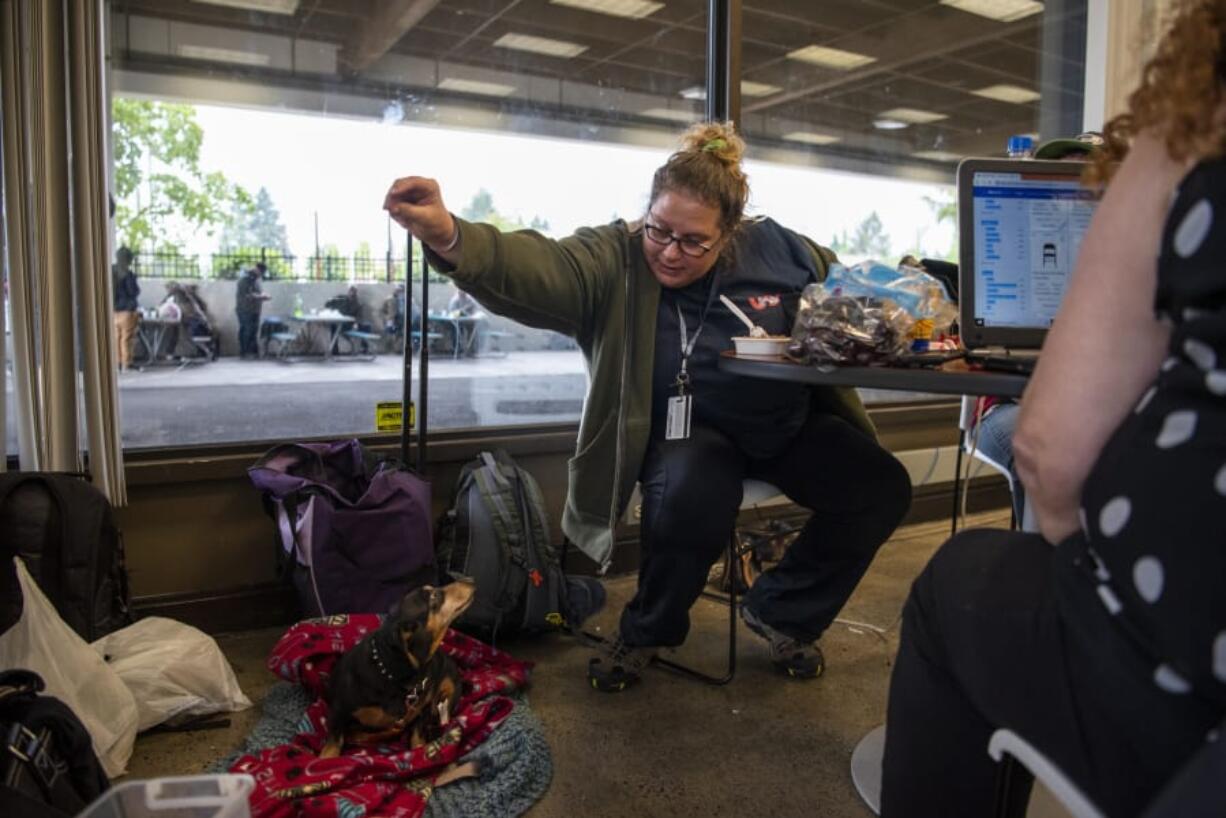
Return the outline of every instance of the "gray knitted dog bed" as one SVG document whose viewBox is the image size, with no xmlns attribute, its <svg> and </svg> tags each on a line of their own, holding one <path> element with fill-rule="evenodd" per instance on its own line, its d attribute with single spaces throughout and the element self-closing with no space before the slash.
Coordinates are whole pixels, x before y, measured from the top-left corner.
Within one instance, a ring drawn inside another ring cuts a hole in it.
<svg viewBox="0 0 1226 818">
<path fill-rule="evenodd" d="M 540 721 L 530 710 L 524 696 L 517 696 L 511 713 L 482 744 L 471 751 L 462 761 L 479 760 L 481 772 L 479 779 L 462 779 L 435 790 L 427 803 L 425 818 L 504 818 L 523 814 L 546 792 L 552 776 L 552 760 Z M 210 772 L 225 772 L 240 756 L 289 742 L 299 732 L 300 723 L 309 704 L 309 695 L 299 685 L 279 681 L 267 692 L 261 718 L 238 751 L 214 765 Z"/>
</svg>

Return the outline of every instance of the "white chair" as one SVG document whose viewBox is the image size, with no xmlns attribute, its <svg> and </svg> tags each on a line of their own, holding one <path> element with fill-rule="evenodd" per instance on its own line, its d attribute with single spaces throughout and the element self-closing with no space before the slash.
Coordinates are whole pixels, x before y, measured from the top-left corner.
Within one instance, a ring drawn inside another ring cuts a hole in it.
<svg viewBox="0 0 1226 818">
<path fill-rule="evenodd" d="M 1043 784 L 1073 818 L 1105 818 L 1095 805 L 1049 760 L 1014 732 L 1003 729 L 993 732 L 986 752 L 1000 764 L 997 775 L 997 794 L 994 818 L 1018 818 L 1025 813 L 1025 802 L 1019 802 L 1015 788 L 1022 782 L 1017 765 L 1021 766 Z M 883 756 L 887 726 L 881 724 L 864 736 L 852 751 L 851 774 L 857 792 L 874 814 L 880 814 Z"/>
<path fill-rule="evenodd" d="M 961 514 L 963 498 L 962 493 L 968 489 L 969 478 L 964 481 L 962 475 L 962 458 L 964 453 L 984 463 L 1002 474 L 1007 481 L 1011 497 L 1015 495 L 1014 478 L 1007 467 L 984 454 L 977 445 L 977 426 L 976 407 L 978 400 L 975 396 L 963 395 L 961 399 L 961 405 L 959 421 L 959 439 L 956 454 L 953 499 L 953 507 L 951 517 L 951 536 L 957 532 L 958 521 Z M 1011 528 L 1016 528 L 1020 521 L 1016 519 L 1016 515 L 1011 515 Z"/>
<path fill-rule="evenodd" d="M 988 752 L 992 759 L 998 762 L 996 818 L 1012 818 L 1025 814 L 1025 805 L 1016 795 L 1016 788 L 1020 782 L 1018 764 L 1046 788 L 1073 818 L 1106 818 L 1103 814 L 1089 799 L 1053 762 L 1013 731 L 999 728 L 989 738 Z"/>
</svg>

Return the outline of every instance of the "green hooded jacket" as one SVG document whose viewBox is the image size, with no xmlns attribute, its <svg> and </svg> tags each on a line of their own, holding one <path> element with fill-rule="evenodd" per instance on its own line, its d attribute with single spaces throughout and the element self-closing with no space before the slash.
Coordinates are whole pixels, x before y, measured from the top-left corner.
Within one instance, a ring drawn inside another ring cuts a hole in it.
<svg viewBox="0 0 1226 818">
<path fill-rule="evenodd" d="M 657 313 L 661 287 L 647 265 L 640 225 L 618 221 L 604 227 L 584 228 L 561 240 L 551 240 L 534 231 L 502 232 L 490 225 L 456 219 L 460 232 L 461 259 L 454 267 L 427 249 L 428 261 L 489 310 L 526 325 L 556 331 L 575 338 L 584 354 L 589 374 L 589 386 L 582 415 L 576 453 L 568 462 L 568 492 L 562 520 L 563 533 L 606 571 L 611 562 L 616 524 L 631 497 L 650 439 L 652 374 Z M 853 389 L 818 387 L 813 390 L 815 411 L 834 412 L 872 435 L 875 430 Z M 820 277 L 824 278 L 833 253 L 806 239 L 813 252 Z"/>
</svg>

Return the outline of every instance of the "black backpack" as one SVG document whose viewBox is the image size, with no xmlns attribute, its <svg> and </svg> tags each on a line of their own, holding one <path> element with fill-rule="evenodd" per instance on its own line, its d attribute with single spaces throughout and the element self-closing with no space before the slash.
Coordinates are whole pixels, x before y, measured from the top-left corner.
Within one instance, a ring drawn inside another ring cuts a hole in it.
<svg viewBox="0 0 1226 818">
<path fill-rule="evenodd" d="M 0 473 L 0 558 L 10 561 L 14 554 L 22 557 L 30 573 L 66 623 L 88 643 L 132 622 L 122 539 L 108 500 L 100 491 L 79 476 L 36 472 Z M 14 623 L 13 600 L 7 600 L 0 611 L 0 630 Z M 19 616 L 21 601 L 17 599 L 15 611 Z"/>
<path fill-rule="evenodd" d="M 47 818 L 76 815 L 109 788 L 109 781 L 93 750 L 89 733 L 72 711 L 61 700 L 39 694 L 44 685 L 42 678 L 30 671 L 17 669 L 0 672 L 0 813 L 9 818 Z"/>
<path fill-rule="evenodd" d="M 544 501 L 536 481 L 504 452 L 481 452 L 475 460 L 463 466 L 450 509 L 443 515 L 436 538 L 440 574 L 444 577 L 457 574 L 473 578 L 477 587 L 473 603 L 456 622 L 456 627 L 490 639 L 499 634 L 551 630 L 563 627 L 566 623 L 567 584 L 559 563 L 558 553 L 551 541 Z"/>
</svg>

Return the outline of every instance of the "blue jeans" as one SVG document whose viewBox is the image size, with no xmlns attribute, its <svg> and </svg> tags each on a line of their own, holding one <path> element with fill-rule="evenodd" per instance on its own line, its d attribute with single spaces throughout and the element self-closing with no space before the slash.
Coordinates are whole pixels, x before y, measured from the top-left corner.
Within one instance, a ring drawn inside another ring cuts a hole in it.
<svg viewBox="0 0 1226 818">
<path fill-rule="evenodd" d="M 1024 491 L 1016 470 L 1012 446 L 1012 440 L 1020 407 L 1016 402 L 995 404 L 980 420 L 978 433 L 977 450 L 989 459 L 1005 468 L 1010 476 L 1012 487 L 1012 500 L 1014 512 L 1019 525 L 1023 522 Z"/>
</svg>

